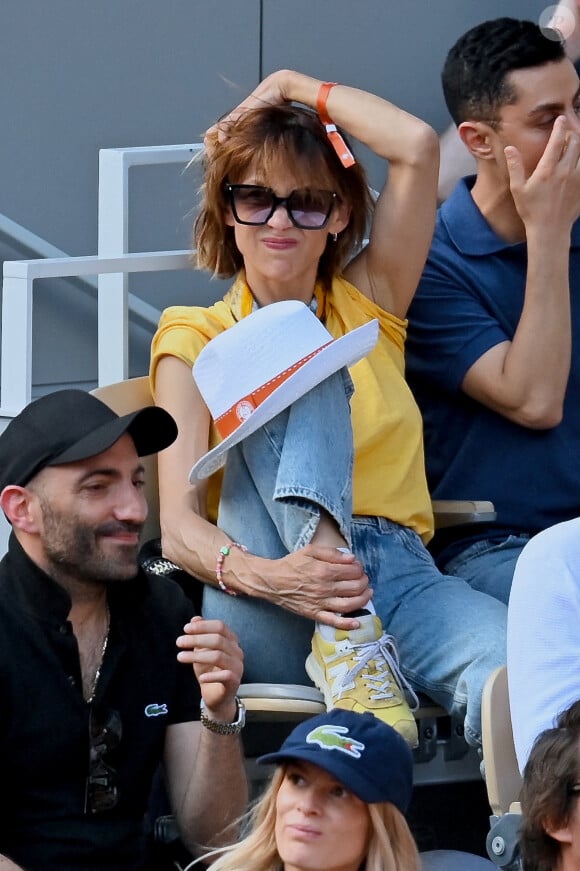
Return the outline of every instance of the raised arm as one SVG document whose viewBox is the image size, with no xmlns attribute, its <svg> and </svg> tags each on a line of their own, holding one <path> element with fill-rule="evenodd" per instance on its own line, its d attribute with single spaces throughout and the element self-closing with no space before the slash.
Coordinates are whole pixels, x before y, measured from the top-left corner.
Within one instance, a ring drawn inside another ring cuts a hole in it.
<svg viewBox="0 0 580 871">
<path fill-rule="evenodd" d="M 506 149 L 511 191 L 525 230 L 527 245 L 527 273 L 523 311 L 512 340 L 500 343 L 482 355 L 466 373 L 462 387 L 466 393 L 514 422 L 533 428 L 549 428 L 557 425 L 561 420 L 571 361 L 571 326 L 569 272 L 570 237 L 572 225 L 580 210 L 580 134 L 570 128 L 565 116 L 556 120 L 546 149 L 534 172 L 526 179 L 518 151 L 513 146 Z"/>
<path fill-rule="evenodd" d="M 244 812 L 248 798 L 247 780 L 245 775 L 242 745 L 238 732 L 227 733 L 227 726 L 236 721 L 238 714 L 236 695 L 242 676 L 243 656 L 236 637 L 221 621 L 212 621 L 194 617 L 184 628 L 184 634 L 177 639 L 178 659 L 194 668 L 205 705 L 205 722 L 220 724 L 224 731 L 215 731 L 197 722 L 171 725 L 167 730 L 164 761 L 169 796 L 181 834 L 189 849 L 195 852 L 198 847 L 217 846 L 233 842 L 239 833 L 233 825 Z"/>
<path fill-rule="evenodd" d="M 207 452 L 209 435 L 209 413 L 193 380 L 190 368 L 180 359 L 167 356 L 159 362 L 156 375 L 156 402 L 172 414 L 178 425 L 179 435 L 175 443 L 159 455 L 159 480 L 163 553 L 193 575 L 216 586 L 215 566 L 219 549 L 231 541 L 225 533 L 206 519 L 206 485 L 191 486 L 188 482 L 189 471 L 194 462 Z M 358 620 L 342 617 L 341 613 L 364 607 L 370 597 L 367 578 L 359 562 L 350 555 L 341 553 L 333 547 L 309 546 L 280 559 L 268 560 L 233 548 L 224 565 L 224 578 L 227 585 L 238 593 L 265 599 L 294 612 L 345 629 L 357 628 Z"/>
<path fill-rule="evenodd" d="M 389 162 L 389 178 L 377 201 L 368 245 L 348 266 L 345 274 L 364 294 L 386 310 L 401 318 L 405 316 L 422 271 L 431 240 L 435 220 L 438 165 L 438 142 L 436 134 L 427 124 L 385 100 L 368 92 L 340 84 L 331 89 L 327 99 L 326 109 L 334 123 Z M 228 118 L 236 117 L 239 112 L 266 104 L 299 102 L 315 110 L 322 81 L 294 71 L 280 70 L 267 77 L 235 111 L 218 125 L 222 135 L 227 136 Z"/>
</svg>

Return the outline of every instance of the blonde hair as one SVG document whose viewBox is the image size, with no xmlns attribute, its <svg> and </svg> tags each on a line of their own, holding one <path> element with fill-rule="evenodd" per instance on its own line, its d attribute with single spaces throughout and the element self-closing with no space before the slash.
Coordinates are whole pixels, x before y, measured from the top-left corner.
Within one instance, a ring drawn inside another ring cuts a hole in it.
<svg viewBox="0 0 580 871">
<path fill-rule="evenodd" d="M 208 854 L 200 860 L 206 862 L 208 858 L 219 853 L 219 857 L 209 867 L 208 871 L 280 871 L 283 866 L 277 850 L 275 836 L 276 810 L 276 797 L 285 774 L 285 766 L 281 765 L 276 770 L 268 787 L 246 817 L 250 832 L 237 844 Z M 416 845 L 404 816 L 392 803 L 367 804 L 370 821 L 370 831 L 367 848 L 367 854 L 363 864 L 365 871 L 420 871 L 421 865 Z"/>
<path fill-rule="evenodd" d="M 258 179 L 269 180 L 282 168 L 290 169 L 302 185 L 334 190 L 339 201 L 350 208 L 350 221 L 335 241 L 328 240 L 320 261 L 318 276 L 328 288 L 334 275 L 339 273 L 363 242 L 373 204 L 364 169 L 359 162 L 347 169 L 343 167 L 328 139 L 325 130 L 316 113 L 301 106 L 266 106 L 245 111 L 227 130 L 227 137 L 220 143 L 217 128 L 210 134 L 204 158 L 204 181 L 201 188 L 202 201 L 199 213 L 194 224 L 193 243 L 197 253 L 197 265 L 222 278 L 232 277 L 243 267 L 243 258 L 236 245 L 233 227 L 227 225 L 225 220 L 229 207 L 224 184 L 239 182 L 250 169 L 254 169 Z"/>
</svg>

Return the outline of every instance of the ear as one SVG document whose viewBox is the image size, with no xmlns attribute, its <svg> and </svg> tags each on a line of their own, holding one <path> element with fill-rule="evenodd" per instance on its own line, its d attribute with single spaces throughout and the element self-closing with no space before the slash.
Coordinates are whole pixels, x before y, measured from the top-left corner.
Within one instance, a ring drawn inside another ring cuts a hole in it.
<svg viewBox="0 0 580 871">
<path fill-rule="evenodd" d="M 495 136 L 495 132 L 491 126 L 485 122 L 469 121 L 464 121 L 457 127 L 460 138 L 474 157 L 479 160 L 489 160 L 494 158 L 493 141 Z"/>
<path fill-rule="evenodd" d="M 37 521 L 37 513 L 34 509 L 37 502 L 36 498 L 32 492 L 24 487 L 13 485 L 9 485 L 4 488 L 0 494 L 0 507 L 13 527 L 24 532 L 35 534 L 39 529 L 39 525 Z"/>
<path fill-rule="evenodd" d="M 231 208 L 227 207 L 224 213 L 224 219 L 226 226 L 235 226 L 235 220 Z"/>
<path fill-rule="evenodd" d="M 569 819 L 566 824 L 561 824 L 546 820 L 543 824 L 544 829 L 548 835 L 561 844 L 571 844 L 573 840 L 573 835 Z"/>
<path fill-rule="evenodd" d="M 329 234 L 339 233 L 346 228 L 349 222 L 351 214 L 351 207 L 345 203 L 340 203 L 333 211 L 326 228 Z"/>
</svg>

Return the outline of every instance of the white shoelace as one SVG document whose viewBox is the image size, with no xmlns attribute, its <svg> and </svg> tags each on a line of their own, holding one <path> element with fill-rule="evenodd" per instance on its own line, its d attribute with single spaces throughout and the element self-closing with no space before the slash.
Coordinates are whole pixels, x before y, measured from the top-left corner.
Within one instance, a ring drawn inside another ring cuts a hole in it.
<svg viewBox="0 0 580 871">
<path fill-rule="evenodd" d="M 406 697 L 411 711 L 415 711 L 419 706 L 419 701 L 414 691 L 400 670 L 398 654 L 393 636 L 384 633 L 380 638 L 372 641 L 354 644 L 347 640 L 337 646 L 337 653 L 333 659 L 343 655 L 348 651 L 354 654 L 355 664 L 343 676 L 338 678 L 335 688 L 339 699 L 345 690 L 353 686 L 356 677 L 371 661 L 375 661 L 375 668 L 372 673 L 368 672 L 364 675 L 365 684 L 370 691 L 370 700 L 392 699 L 396 694 L 392 688 L 393 680 L 400 694 Z"/>
</svg>

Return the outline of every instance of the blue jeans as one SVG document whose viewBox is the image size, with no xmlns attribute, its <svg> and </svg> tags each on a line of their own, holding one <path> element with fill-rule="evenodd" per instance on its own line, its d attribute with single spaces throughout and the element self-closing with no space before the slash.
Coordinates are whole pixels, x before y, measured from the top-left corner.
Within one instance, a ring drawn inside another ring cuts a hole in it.
<svg viewBox="0 0 580 871">
<path fill-rule="evenodd" d="M 464 578 L 473 589 L 490 595 L 507 605 L 509 598 L 516 562 L 523 548 L 530 538 L 528 534 L 508 535 L 503 541 L 482 539 L 469 545 L 442 566 L 444 571 L 451 574 L 457 574 Z"/>
<path fill-rule="evenodd" d="M 228 453 L 217 524 L 234 540 L 245 543 L 252 552 L 275 560 L 309 543 L 316 529 L 322 508 L 331 515 L 364 566 L 374 590 L 373 602 L 386 630 L 395 636 L 400 651 L 402 671 L 416 689 L 424 691 L 451 712 L 465 718 L 465 734 L 469 744 L 480 744 L 481 695 L 486 676 L 505 661 L 505 606 L 489 596 L 474 591 L 463 579 L 441 575 L 416 532 L 383 518 L 351 516 L 351 487 L 353 454 L 349 399 L 351 384 L 347 372 L 336 373 Z M 310 683 L 303 666 L 310 649 L 314 623 L 260 599 L 229 596 L 207 584 L 204 589 L 203 615 L 223 619 L 238 634 L 245 654 L 244 681 L 253 682 Z"/>
</svg>

